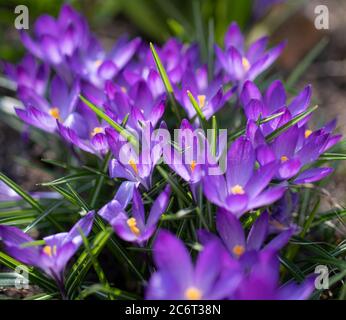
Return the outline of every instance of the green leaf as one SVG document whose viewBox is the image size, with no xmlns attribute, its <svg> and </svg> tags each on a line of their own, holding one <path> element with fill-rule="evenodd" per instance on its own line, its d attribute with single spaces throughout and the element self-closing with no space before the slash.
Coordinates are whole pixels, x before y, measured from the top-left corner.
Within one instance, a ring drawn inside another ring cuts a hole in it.
<svg viewBox="0 0 346 320">
<path fill-rule="evenodd" d="M 48 186 L 64 184 L 69 183 L 75 181 L 83 180 L 85 179 L 89 179 L 89 180 L 95 177 L 95 175 L 91 175 L 91 174 L 87 172 L 85 172 L 81 173 L 71 174 L 52 181 L 50 182 L 45 182 L 40 184 L 43 186 Z"/>
</svg>

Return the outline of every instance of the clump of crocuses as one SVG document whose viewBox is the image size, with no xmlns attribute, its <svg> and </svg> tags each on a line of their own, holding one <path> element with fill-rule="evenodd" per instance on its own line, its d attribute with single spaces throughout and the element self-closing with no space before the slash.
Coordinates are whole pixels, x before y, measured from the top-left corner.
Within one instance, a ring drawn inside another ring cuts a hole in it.
<svg viewBox="0 0 346 320">
<path fill-rule="evenodd" d="M 25 264 L 39 268 L 47 276 L 55 280 L 63 293 L 65 268 L 83 242 L 83 237 L 90 238 L 98 229 L 92 227 L 95 218 L 102 229 L 110 225 L 114 232 L 112 236 L 122 256 L 137 254 L 137 260 L 143 260 L 143 269 L 149 280 L 139 284 L 141 294 L 148 299 L 308 299 L 314 289 L 312 276 L 299 283 L 280 283 L 280 257 L 294 235 L 300 231 L 292 216 L 294 205 L 288 205 L 287 197 L 298 199 L 296 187 L 319 181 L 332 173 L 333 169 L 316 161 L 342 137 L 333 133 L 336 124 L 334 120 L 316 130 L 310 122 L 312 87 L 308 85 L 289 101 L 282 81 L 274 81 L 262 91 L 253 81 L 273 65 L 285 46 L 284 42 L 268 49 L 268 37 L 262 37 L 246 47 L 244 36 L 236 23 L 231 23 L 225 37 L 223 50 L 215 44 L 214 70 L 204 61 L 198 44 L 186 44 L 177 39 L 170 39 L 161 46 L 150 46 L 140 39 L 120 38 L 108 53 L 90 30 L 85 18 L 68 5 L 64 5 L 56 19 L 45 14 L 37 19 L 33 33 L 21 32 L 21 39 L 28 52 L 18 65 L 4 63 L 4 72 L 17 86 L 17 94 L 22 104 L 14 107 L 19 118 L 29 125 L 59 137 L 65 142 L 72 158 L 85 151 L 106 164 L 102 171 L 93 168 L 103 178 L 96 181 L 95 188 L 99 196 L 92 204 L 91 211 L 79 220 L 70 231 L 46 236 L 40 244 L 21 230 L 25 225 L 16 226 L 0 225 L 0 238 L 4 249 L 9 255 Z M 236 131 L 227 126 L 228 132 L 218 140 L 215 130 L 211 140 L 205 129 L 217 127 L 217 119 L 237 112 L 244 118 L 243 125 Z M 0 181 L 0 201 L 16 200 L 20 195 Z M 173 129 L 181 129 L 176 140 L 172 138 Z M 122 269 L 122 265 L 115 261 L 114 268 Z M 108 187 L 96 184 L 105 180 Z M 54 194 L 48 199 L 62 198 Z M 36 192 L 34 198 L 41 201 Z"/>
</svg>

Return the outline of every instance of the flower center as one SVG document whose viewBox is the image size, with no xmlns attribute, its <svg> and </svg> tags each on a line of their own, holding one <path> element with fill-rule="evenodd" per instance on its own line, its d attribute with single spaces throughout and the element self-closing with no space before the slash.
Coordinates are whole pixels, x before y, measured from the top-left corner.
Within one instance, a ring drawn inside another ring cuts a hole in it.
<svg viewBox="0 0 346 320">
<path fill-rule="evenodd" d="M 246 72 L 250 69 L 251 66 L 249 60 L 245 57 L 242 58 L 242 63 L 243 67 Z"/>
<path fill-rule="evenodd" d="M 121 90 L 123 93 L 127 93 L 127 91 L 126 87 L 122 86 L 121 85 Z"/>
<path fill-rule="evenodd" d="M 54 107 L 49 110 L 49 114 L 54 118 L 58 120 L 61 120 L 60 116 L 60 112 L 58 108 L 56 107 Z"/>
<path fill-rule="evenodd" d="M 94 64 L 96 68 L 100 67 L 101 63 L 102 65 L 102 61 L 103 60 L 99 59 L 95 61 Z"/>
<path fill-rule="evenodd" d="M 240 256 L 245 252 L 245 250 L 244 246 L 240 245 L 235 245 L 232 250 L 233 254 L 239 257 Z"/>
<path fill-rule="evenodd" d="M 312 134 L 312 130 L 307 129 L 304 134 L 304 135 L 306 139 Z"/>
<path fill-rule="evenodd" d="M 197 97 L 199 106 L 201 107 L 199 108 L 203 108 L 205 105 L 206 100 L 206 96 L 204 95 L 198 95 Z"/>
<path fill-rule="evenodd" d="M 130 159 L 128 163 L 134 171 L 137 175 L 138 173 L 138 169 L 137 165 L 133 159 Z"/>
<path fill-rule="evenodd" d="M 101 127 L 96 127 L 92 130 L 91 135 L 93 138 L 96 134 L 103 133 L 104 133 L 104 129 Z"/>
<path fill-rule="evenodd" d="M 284 155 L 282 156 L 281 157 L 281 162 L 285 162 L 288 161 L 288 157 Z"/>
<path fill-rule="evenodd" d="M 140 235 L 140 231 L 138 227 L 137 228 L 137 223 L 136 219 L 132 217 L 127 220 L 127 224 L 129 227 L 131 231 L 134 235 L 138 236 Z"/>
<path fill-rule="evenodd" d="M 198 289 L 194 287 L 189 287 L 185 292 L 185 296 L 187 300 L 200 300 L 202 297 L 202 292 Z"/>
<path fill-rule="evenodd" d="M 191 165 L 190 163 L 190 168 L 193 173 L 196 167 L 196 161 L 192 160 Z"/>
<path fill-rule="evenodd" d="M 233 186 L 231 189 L 231 193 L 235 195 L 243 195 L 245 192 L 242 186 L 241 186 L 237 184 L 238 185 Z"/>
<path fill-rule="evenodd" d="M 43 247 L 43 251 L 47 256 L 51 257 L 56 254 L 57 248 L 57 246 L 56 245 L 52 246 L 49 246 L 47 245 Z"/>
</svg>

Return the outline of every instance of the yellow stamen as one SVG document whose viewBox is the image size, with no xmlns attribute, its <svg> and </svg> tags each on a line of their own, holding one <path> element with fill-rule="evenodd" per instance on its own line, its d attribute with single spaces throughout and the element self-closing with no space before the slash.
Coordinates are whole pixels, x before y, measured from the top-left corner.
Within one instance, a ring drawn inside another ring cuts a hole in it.
<svg viewBox="0 0 346 320">
<path fill-rule="evenodd" d="M 306 137 L 304 138 L 308 138 L 312 133 L 312 130 L 307 129 L 305 132 L 304 136 Z"/>
<path fill-rule="evenodd" d="M 285 162 L 288 161 L 288 157 L 284 155 L 282 156 L 281 157 L 281 162 Z"/>
<path fill-rule="evenodd" d="M 140 235 L 140 231 L 138 227 L 137 228 L 137 223 L 136 219 L 132 217 L 127 220 L 127 224 L 129 227 L 131 231 L 134 235 L 138 236 Z"/>
<path fill-rule="evenodd" d="M 245 192 L 242 186 L 238 185 L 236 185 L 231 188 L 231 193 L 235 195 L 241 195 L 245 193 Z"/>
<path fill-rule="evenodd" d="M 204 95 L 199 95 L 197 96 L 199 107 L 202 108 L 205 106 L 206 98 L 206 96 Z"/>
<path fill-rule="evenodd" d="M 49 114 L 54 118 L 58 120 L 62 119 L 60 117 L 60 112 L 58 108 L 54 107 L 55 108 L 52 108 L 49 110 Z"/>
<path fill-rule="evenodd" d="M 101 127 L 96 127 L 92 130 L 91 135 L 93 138 L 96 134 L 103 133 L 104 133 L 104 129 Z"/>
<path fill-rule="evenodd" d="M 191 165 L 190 163 L 190 168 L 193 173 L 196 167 L 196 161 L 192 160 Z"/>
<path fill-rule="evenodd" d="M 101 65 L 103 61 L 100 59 L 99 59 L 95 61 L 94 64 L 97 69 L 100 65 Z"/>
<path fill-rule="evenodd" d="M 244 69 L 246 72 L 250 69 L 251 65 L 249 61 L 246 57 L 243 57 L 242 60 L 242 64 L 244 68 Z"/>
<path fill-rule="evenodd" d="M 121 90 L 123 93 L 127 93 L 127 91 L 126 87 L 122 86 L 121 85 Z"/>
<path fill-rule="evenodd" d="M 240 245 L 235 245 L 232 250 L 233 254 L 234 254 L 239 257 L 240 256 L 245 252 L 245 250 L 244 246 Z"/>
<path fill-rule="evenodd" d="M 130 159 L 128 163 L 129 163 L 129 164 L 132 168 L 137 175 L 138 173 L 138 169 L 137 165 L 133 159 Z"/>
<path fill-rule="evenodd" d="M 194 287 L 189 287 L 185 292 L 185 296 L 187 300 L 200 300 L 202 297 L 202 292 L 198 289 Z"/>
<path fill-rule="evenodd" d="M 51 246 L 46 245 L 48 246 L 44 246 L 43 251 L 44 253 L 50 257 L 51 257 L 51 256 L 56 254 L 57 248 L 55 244 L 53 247 Z"/>
</svg>

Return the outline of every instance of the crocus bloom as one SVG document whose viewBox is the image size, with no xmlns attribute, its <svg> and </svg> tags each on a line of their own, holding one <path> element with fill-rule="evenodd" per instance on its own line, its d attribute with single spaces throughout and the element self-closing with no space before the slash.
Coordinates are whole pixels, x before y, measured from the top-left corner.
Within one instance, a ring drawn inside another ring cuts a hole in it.
<svg viewBox="0 0 346 320">
<path fill-rule="evenodd" d="M 127 114 L 129 117 L 126 125 L 134 130 L 140 131 L 142 122 L 150 123 L 154 128 L 163 115 L 165 108 L 165 94 L 162 94 L 155 99 L 147 83 L 143 80 L 139 80 L 138 82 L 134 83 L 128 92 L 126 88 L 115 85 L 110 82 L 107 82 L 105 88 L 105 92 L 107 96 L 107 102 L 104 104 L 106 112 L 116 121 L 120 123 L 125 117 Z"/>
<path fill-rule="evenodd" d="M 273 161 L 266 164 L 255 170 L 255 151 L 249 139 L 243 136 L 233 142 L 228 152 L 227 159 L 227 170 L 225 175 L 206 175 L 203 180 L 204 192 L 209 201 L 225 209 L 239 217 L 246 212 L 252 209 L 271 204 L 281 197 L 285 189 L 283 186 L 276 186 L 267 188 L 269 183 L 276 173 L 280 165 L 277 161 Z"/>
<path fill-rule="evenodd" d="M 245 253 L 250 253 L 253 251 L 257 252 L 261 250 L 270 250 L 277 251 L 287 244 L 293 233 L 292 230 L 286 230 L 273 239 L 267 244 L 264 247 L 264 243 L 268 235 L 269 225 L 269 217 L 268 212 L 264 212 L 257 218 L 250 231 L 246 239 L 245 232 L 241 223 L 234 215 L 221 208 L 218 210 L 216 218 L 216 225 L 218 233 L 220 236 L 224 245 L 233 258 L 238 259 L 247 258 Z M 203 231 L 199 233 L 199 238 L 203 245 L 204 244 L 211 239 L 218 238 L 214 235 Z"/>
<path fill-rule="evenodd" d="M 133 242 L 140 244 L 146 241 L 152 236 L 156 229 L 156 226 L 161 216 L 165 211 L 168 205 L 171 191 L 169 185 L 167 185 L 163 192 L 159 195 L 152 205 L 149 215 L 146 218 L 142 199 L 139 192 L 136 188 L 133 191 L 132 207 L 131 216 L 128 215 L 124 209 L 124 205 L 120 203 L 116 198 L 102 208 L 98 213 L 102 217 L 109 222 L 119 237 L 126 241 Z"/>
<path fill-rule="evenodd" d="M 313 162 L 325 151 L 325 147 L 329 140 L 331 134 L 322 132 L 312 135 L 306 135 L 307 130 L 303 129 L 305 133 L 305 141 L 298 146 L 300 131 L 301 131 L 296 124 L 282 133 L 269 144 L 260 145 L 256 150 L 258 162 L 262 165 L 264 165 L 273 161 L 276 160 L 280 161 L 280 166 L 276 175 L 277 179 L 288 179 L 293 177 L 300 171 L 302 167 Z M 294 180 L 298 184 L 318 181 L 330 174 L 334 170 L 331 168 L 315 168 L 304 171 Z M 312 172 L 308 170 L 314 170 Z"/>
<path fill-rule="evenodd" d="M 209 142 L 202 131 L 198 129 L 194 129 L 187 119 L 183 119 L 177 136 L 175 145 L 167 144 L 163 146 L 163 158 L 166 164 L 185 181 L 189 183 L 193 195 L 196 200 L 196 193 L 201 181 L 202 177 L 210 171 L 213 172 L 220 172 L 220 167 L 217 165 L 220 159 L 227 147 L 227 135 L 221 133 L 218 137 L 215 155 L 212 154 Z"/>
<path fill-rule="evenodd" d="M 87 152 L 102 156 L 106 154 L 109 149 L 105 133 L 107 126 L 104 122 L 99 121 L 95 113 L 88 108 L 81 102 L 79 102 L 76 108 L 76 112 L 74 112 L 68 116 L 64 123 L 57 121 L 58 126 L 58 130 L 61 136 L 67 141 L 81 149 Z"/>
<path fill-rule="evenodd" d="M 281 287 L 279 283 L 279 276 L 280 264 L 276 252 L 270 250 L 266 250 L 256 255 L 238 287 L 230 297 L 230 299 L 241 300 L 303 300 L 308 299 L 314 289 L 314 278 L 310 277 L 300 284 L 292 282 L 286 284 Z"/>
<path fill-rule="evenodd" d="M 48 80 L 49 74 L 49 69 L 48 65 L 44 63 L 39 63 L 31 54 L 26 54 L 19 64 L 16 65 L 6 62 L 3 63 L 4 68 L 4 72 L 7 76 L 10 79 L 16 83 L 17 87 L 23 86 L 28 87 L 32 90 L 39 95 L 44 95 L 46 88 Z"/>
<path fill-rule="evenodd" d="M 238 86 L 238 90 L 240 91 L 243 85 L 246 80 L 253 80 L 261 73 L 271 66 L 281 53 L 285 46 L 284 42 L 266 52 L 266 49 L 268 41 L 268 37 L 263 37 L 251 44 L 247 51 L 245 50 L 244 43 L 244 38 L 237 24 L 232 22 L 225 36 L 225 49 L 224 53 L 217 45 L 215 49 L 218 60 L 222 68 L 226 73 L 231 81 Z"/>
<path fill-rule="evenodd" d="M 146 294 L 146 299 L 159 299 L 196 300 L 208 299 L 211 300 L 223 299 L 231 295 L 241 280 L 240 274 L 237 270 L 224 268 L 224 260 L 227 256 L 222 247 L 217 241 L 213 241 L 205 245 L 202 251 L 198 255 L 196 263 L 193 264 L 189 253 L 183 242 L 167 231 L 160 231 L 154 244 L 153 250 L 154 260 L 157 270 L 151 277 Z"/>
<path fill-rule="evenodd" d="M 207 120 L 219 110 L 223 107 L 232 94 L 232 90 L 230 90 L 224 94 L 222 84 L 222 79 L 220 75 L 210 82 L 208 80 L 208 73 L 207 66 L 200 67 L 194 71 L 189 69 L 183 74 L 181 83 L 181 90 L 178 86 L 175 90 L 175 94 L 177 99 L 184 108 L 187 113 L 189 118 L 191 119 L 196 115 L 196 111 L 190 101 L 188 94 L 189 91 L 193 95 Z"/>
<path fill-rule="evenodd" d="M 49 93 L 49 101 L 48 101 L 33 90 L 27 87 L 21 86 L 18 89 L 18 95 L 25 106 L 25 109 L 16 108 L 16 112 L 19 118 L 21 118 L 24 122 L 48 132 L 55 132 L 57 128 L 57 120 L 63 123 L 74 110 L 78 101 L 79 89 L 79 81 L 76 81 L 70 90 L 67 85 L 59 76 L 55 76 L 52 80 Z"/>
<path fill-rule="evenodd" d="M 45 245 L 43 246 L 30 245 L 34 240 L 18 228 L 10 226 L 0 225 L 0 237 L 3 243 L 5 251 L 14 258 L 26 264 L 34 266 L 39 268 L 56 281 L 60 286 L 63 284 L 64 280 L 63 274 L 67 263 L 76 252 L 82 243 L 82 237 L 80 233 L 81 231 L 87 237 L 92 227 L 95 212 L 91 211 L 84 217 L 79 220 L 69 232 L 60 233 L 43 238 Z"/>
<path fill-rule="evenodd" d="M 149 189 L 151 185 L 152 175 L 154 169 L 162 154 L 162 148 L 156 148 L 159 142 L 155 140 L 152 127 L 150 123 L 143 123 L 141 145 L 142 149 L 139 151 L 118 133 L 113 128 L 106 128 L 106 135 L 109 147 L 114 157 L 110 162 L 109 169 L 109 175 L 113 178 L 123 178 L 129 181 L 132 181 L 142 185 L 147 189 Z"/>
<path fill-rule="evenodd" d="M 256 121 L 261 118 L 265 118 L 281 112 L 281 116 L 275 118 L 270 121 L 265 123 L 260 126 L 262 131 L 265 136 L 269 134 L 289 121 L 294 117 L 303 112 L 308 108 L 310 104 L 312 91 L 310 85 L 306 86 L 297 96 L 293 98 L 291 102 L 287 104 L 287 97 L 282 81 L 276 80 L 268 87 L 263 98 L 260 91 L 254 83 L 250 81 L 246 81 L 244 85 L 240 96 L 240 100 L 243 106 L 247 119 L 250 120 Z M 305 124 L 311 117 L 307 116 L 298 123 L 299 128 L 300 127 Z"/>
</svg>

